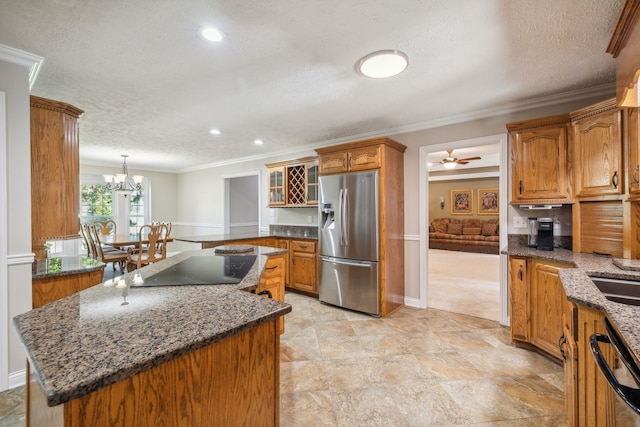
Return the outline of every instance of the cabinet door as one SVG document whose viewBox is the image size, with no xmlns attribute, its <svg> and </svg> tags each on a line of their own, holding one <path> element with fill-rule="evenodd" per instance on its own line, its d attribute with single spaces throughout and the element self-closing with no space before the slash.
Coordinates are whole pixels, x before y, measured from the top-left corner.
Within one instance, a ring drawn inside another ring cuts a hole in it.
<svg viewBox="0 0 640 427">
<path fill-rule="evenodd" d="M 320 154 L 319 158 L 319 162 L 320 174 L 327 174 L 342 173 L 347 172 L 347 152 L 335 152 L 333 153 Z"/>
<path fill-rule="evenodd" d="M 526 258 L 510 257 L 509 264 L 509 286 L 510 308 L 511 336 L 512 340 L 518 340 L 528 342 L 529 338 L 529 301 L 526 262 Z"/>
<path fill-rule="evenodd" d="M 275 168 L 270 168 L 268 172 L 269 174 L 269 206 L 278 205 L 283 205 L 286 203 L 285 198 L 285 174 L 284 167 L 279 167 Z"/>
<path fill-rule="evenodd" d="M 317 205 L 318 201 L 318 165 L 315 163 L 306 163 L 306 205 Z"/>
<path fill-rule="evenodd" d="M 291 240 L 290 247 L 292 252 L 290 270 L 290 286 L 296 289 L 312 293 L 317 294 L 317 273 L 316 246 L 315 242 L 301 241 Z"/>
<path fill-rule="evenodd" d="M 580 197 L 619 194 L 624 193 L 623 171 L 621 166 L 622 150 L 621 113 L 620 109 L 615 109 L 573 122 L 573 132 L 575 156 L 575 181 L 576 189 L 575 194 Z"/>
<path fill-rule="evenodd" d="M 563 305 L 566 298 L 558 273 L 558 267 L 539 261 L 533 261 L 529 270 L 530 278 L 530 297 L 531 335 L 530 342 L 551 355 L 561 359 L 559 345 L 560 339 L 563 334 L 562 316 L 563 312 Z"/>
<path fill-rule="evenodd" d="M 564 381 L 565 403 L 567 418 L 567 427 L 578 427 L 578 419 L 578 372 L 577 345 L 575 339 L 577 323 L 577 308 L 575 304 L 566 300 L 564 301 L 563 324 L 563 339 L 561 345 L 561 350 L 564 363 Z"/>
<path fill-rule="evenodd" d="M 569 199 L 570 195 L 567 183 L 567 125 L 560 125 L 538 129 L 517 131 L 512 133 L 512 201 L 523 202 L 545 199 Z"/>
<path fill-rule="evenodd" d="M 377 169 L 381 167 L 381 163 L 380 146 L 372 146 L 368 147 L 363 147 L 350 150 L 348 154 L 348 163 L 349 171 L 362 171 L 366 170 Z"/>
<path fill-rule="evenodd" d="M 640 195 L 640 138 L 639 128 L 640 124 L 637 108 L 629 108 L 624 110 L 624 125 L 627 130 L 629 145 L 629 157 L 627 165 L 629 173 L 629 192 L 632 198 L 637 199 Z"/>
<path fill-rule="evenodd" d="M 285 277 L 284 282 L 286 286 L 289 286 L 290 280 L 289 281 L 290 259 L 290 253 L 286 253 L 288 254 L 283 255 L 285 261 L 284 263 Z M 284 239 L 278 238 L 277 245 L 278 248 L 283 249 L 289 251 L 289 239 Z"/>
<path fill-rule="evenodd" d="M 271 295 L 272 299 L 279 301 L 284 302 L 284 255 L 273 255 L 269 257 L 259 281 L 257 292 L 268 291 Z M 284 315 L 278 319 L 278 326 L 280 334 L 284 333 Z"/>
</svg>

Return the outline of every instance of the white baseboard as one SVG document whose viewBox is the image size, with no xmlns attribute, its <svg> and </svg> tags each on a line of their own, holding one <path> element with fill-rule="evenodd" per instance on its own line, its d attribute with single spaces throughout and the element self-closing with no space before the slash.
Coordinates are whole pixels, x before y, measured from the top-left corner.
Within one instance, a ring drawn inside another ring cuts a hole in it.
<svg viewBox="0 0 640 427">
<path fill-rule="evenodd" d="M 419 298 L 415 298 L 405 297 L 404 302 L 406 306 L 408 306 L 418 308 L 422 308 L 420 305 L 420 300 Z"/>
<path fill-rule="evenodd" d="M 8 381 L 8 385 L 9 389 L 12 389 L 26 384 L 26 369 L 10 373 L 9 376 Z"/>
</svg>

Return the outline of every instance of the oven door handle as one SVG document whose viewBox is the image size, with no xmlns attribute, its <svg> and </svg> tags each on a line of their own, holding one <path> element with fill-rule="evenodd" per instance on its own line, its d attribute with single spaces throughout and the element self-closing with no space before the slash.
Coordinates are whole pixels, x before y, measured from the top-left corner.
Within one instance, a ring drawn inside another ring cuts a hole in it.
<svg viewBox="0 0 640 427">
<path fill-rule="evenodd" d="M 619 383 L 613 372 L 604 357 L 599 346 L 599 342 L 611 344 L 609 336 L 601 334 L 593 334 L 590 338 L 590 347 L 594 358 L 601 372 L 607 381 L 618 395 L 637 413 L 640 414 L 640 389 L 632 388 Z"/>
</svg>

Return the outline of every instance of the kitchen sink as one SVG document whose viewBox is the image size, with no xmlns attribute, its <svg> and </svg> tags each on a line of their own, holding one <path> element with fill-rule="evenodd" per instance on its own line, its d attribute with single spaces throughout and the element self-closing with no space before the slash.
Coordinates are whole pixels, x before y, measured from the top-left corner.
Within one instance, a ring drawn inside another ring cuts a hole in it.
<svg viewBox="0 0 640 427">
<path fill-rule="evenodd" d="M 629 305 L 640 306 L 640 281 L 618 279 L 597 277 L 591 277 L 591 279 L 596 286 L 608 300 Z"/>
</svg>

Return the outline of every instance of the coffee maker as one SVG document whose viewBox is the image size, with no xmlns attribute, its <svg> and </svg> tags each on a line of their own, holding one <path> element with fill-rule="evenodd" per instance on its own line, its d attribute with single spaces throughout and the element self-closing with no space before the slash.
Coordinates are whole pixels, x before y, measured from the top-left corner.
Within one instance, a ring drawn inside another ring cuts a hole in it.
<svg viewBox="0 0 640 427">
<path fill-rule="evenodd" d="M 554 222 L 553 218 L 538 218 L 537 223 L 538 221 L 537 246 L 538 250 L 545 250 L 549 251 L 553 250 L 554 246 L 554 234 L 553 230 L 554 226 Z"/>
</svg>

